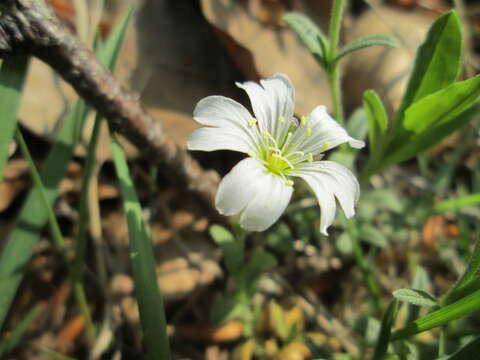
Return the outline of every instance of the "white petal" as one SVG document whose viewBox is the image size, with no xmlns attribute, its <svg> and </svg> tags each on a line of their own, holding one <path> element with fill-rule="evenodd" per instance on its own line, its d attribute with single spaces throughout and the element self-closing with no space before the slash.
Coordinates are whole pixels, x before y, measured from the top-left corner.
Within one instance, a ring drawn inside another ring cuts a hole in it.
<svg viewBox="0 0 480 360">
<path fill-rule="evenodd" d="M 220 127 L 236 128 L 241 127 L 247 127 L 249 121 L 252 117 L 249 111 L 241 104 L 229 98 L 221 96 L 209 96 L 204 98 L 198 102 L 194 110 L 194 119 L 202 125 Z"/>
<path fill-rule="evenodd" d="M 314 156 L 319 153 L 335 147 L 343 143 L 348 142 L 351 147 L 358 148 L 362 148 L 365 144 L 363 141 L 355 139 L 349 136 L 345 129 L 338 124 L 335 120 L 330 117 L 326 110 L 326 106 L 317 106 L 308 117 L 308 125 L 311 129 L 311 136 L 307 138 L 300 147 L 299 149 L 307 153 L 312 152 Z"/>
<path fill-rule="evenodd" d="M 248 124 L 252 117 L 248 111 L 244 106 L 233 100 L 222 96 L 209 96 L 199 101 L 194 110 L 194 119 L 201 124 L 213 127 L 196 130 L 190 137 L 187 143 L 187 149 L 192 150 L 212 151 L 215 150 L 231 150 L 245 152 L 253 151 L 256 147 L 257 141 L 257 136 L 249 129 Z"/>
<path fill-rule="evenodd" d="M 242 212 L 240 220 L 241 225 L 246 229 L 252 231 L 263 231 L 273 224 L 282 214 L 289 202 L 293 191 L 293 187 L 285 185 L 285 181 L 266 172 L 263 166 L 258 160 L 251 158 L 247 158 L 238 163 L 223 179 L 219 186 L 216 197 L 216 207 L 221 214 L 229 216 Z"/>
<path fill-rule="evenodd" d="M 293 186 L 287 186 L 284 179 L 264 172 L 258 180 L 259 185 L 256 190 L 256 194 L 244 210 L 241 216 L 240 221 L 241 225 L 246 229 L 252 231 L 261 231 L 265 230 L 277 221 L 289 203 L 293 190 Z"/>
<path fill-rule="evenodd" d="M 270 105 L 270 101 L 264 89 L 258 84 L 254 82 L 249 81 L 244 83 L 236 83 L 237 86 L 242 89 L 245 90 L 250 100 L 255 117 L 258 121 L 258 125 L 261 131 L 270 131 L 272 126 L 272 110 Z"/>
<path fill-rule="evenodd" d="M 256 189 L 262 186 L 261 182 L 262 176 L 265 170 L 262 164 L 257 160 L 249 157 L 239 162 L 222 180 L 217 191 L 215 202 L 217 209 L 222 215 L 230 216 L 238 213 L 242 211 L 252 199 L 255 195 L 257 191 Z"/>
<path fill-rule="evenodd" d="M 354 206 L 359 197 L 360 191 L 358 182 L 354 175 L 344 166 L 331 161 L 321 161 L 317 162 L 303 164 L 301 168 L 294 175 L 302 178 L 310 185 L 316 196 L 321 208 L 321 220 L 320 231 L 327 235 L 327 228 L 333 221 L 336 209 L 335 196 L 338 200 L 347 218 L 351 217 L 355 214 Z"/>
<path fill-rule="evenodd" d="M 227 131 L 221 128 L 201 128 L 195 130 L 190 136 L 187 142 L 187 148 L 190 150 L 209 151 L 224 150 L 229 150 L 247 153 L 251 151 L 253 146 L 249 138 L 244 136 L 243 132 L 231 131 Z"/>
<path fill-rule="evenodd" d="M 273 126 L 271 133 L 276 139 L 279 132 L 278 128 L 281 123 L 279 120 L 280 116 L 286 119 L 292 119 L 294 114 L 295 90 L 290 80 L 285 74 L 276 74 L 271 77 L 260 81 L 266 92 L 270 106 Z"/>
</svg>

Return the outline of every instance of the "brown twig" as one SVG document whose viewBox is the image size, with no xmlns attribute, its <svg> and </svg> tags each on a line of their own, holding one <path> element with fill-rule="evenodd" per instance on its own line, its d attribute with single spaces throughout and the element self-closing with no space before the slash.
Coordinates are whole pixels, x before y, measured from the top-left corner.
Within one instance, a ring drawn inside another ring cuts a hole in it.
<svg viewBox="0 0 480 360">
<path fill-rule="evenodd" d="M 124 136 L 141 150 L 148 157 L 161 165 L 165 174 L 177 184 L 186 187 L 198 193 L 211 202 L 214 196 L 218 178 L 217 173 L 204 171 L 188 153 L 177 146 L 174 141 L 166 137 L 159 122 L 154 120 L 141 106 L 136 96 L 122 87 L 113 77 L 97 60 L 92 52 L 78 40 L 56 16 L 44 0 L 0 0 L 0 58 L 18 55 L 33 55 L 47 63 L 67 81 L 87 103 L 105 117 L 113 129 Z"/>
</svg>

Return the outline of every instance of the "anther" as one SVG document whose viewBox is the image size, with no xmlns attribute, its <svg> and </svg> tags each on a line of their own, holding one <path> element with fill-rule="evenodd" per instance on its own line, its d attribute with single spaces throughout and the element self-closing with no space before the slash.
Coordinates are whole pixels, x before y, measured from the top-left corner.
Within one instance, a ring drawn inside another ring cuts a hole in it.
<svg viewBox="0 0 480 360">
<path fill-rule="evenodd" d="M 282 116 L 279 116 L 278 119 L 279 122 L 285 122 L 286 120 L 286 118 Z"/>
<path fill-rule="evenodd" d="M 307 124 L 307 118 L 305 116 L 301 116 L 300 120 L 300 124 L 304 126 L 308 125 Z"/>
<path fill-rule="evenodd" d="M 294 184 L 294 182 L 293 181 L 289 179 L 290 180 L 287 180 L 285 184 L 288 186 L 292 187 Z"/>
<path fill-rule="evenodd" d="M 312 153 L 308 153 L 307 157 L 307 161 L 309 162 L 313 162 L 314 161 L 313 156 L 313 154 Z"/>
<path fill-rule="evenodd" d="M 311 136 L 312 135 L 312 131 L 310 127 L 307 127 L 305 133 L 307 137 Z"/>
<path fill-rule="evenodd" d="M 248 122 L 248 127 L 254 127 L 252 126 L 256 125 L 257 121 L 257 119 L 253 118 L 251 118 Z"/>
<path fill-rule="evenodd" d="M 324 145 L 323 143 L 322 150 L 322 151 L 326 151 L 330 148 L 330 144 L 329 143 L 325 143 Z"/>
</svg>

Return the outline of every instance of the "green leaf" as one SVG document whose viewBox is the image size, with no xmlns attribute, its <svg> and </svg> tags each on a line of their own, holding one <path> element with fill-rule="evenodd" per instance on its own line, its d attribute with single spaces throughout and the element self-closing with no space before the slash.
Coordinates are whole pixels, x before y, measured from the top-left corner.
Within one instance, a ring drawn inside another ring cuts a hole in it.
<svg viewBox="0 0 480 360">
<path fill-rule="evenodd" d="M 429 330 L 436 327 L 444 325 L 450 322 L 480 310 L 480 290 L 479 290 L 461 299 L 438 310 L 428 314 L 408 324 L 403 328 L 394 332 L 392 335 L 392 340 L 397 340 L 409 337 L 416 334 Z"/>
<path fill-rule="evenodd" d="M 443 356 L 437 360 L 478 360 L 478 355 L 480 351 L 480 337 L 478 337 L 465 345 L 454 353 L 450 355 Z"/>
<path fill-rule="evenodd" d="M 396 316 L 398 308 L 398 300 L 393 300 L 389 305 L 382 319 L 381 325 L 376 345 L 374 354 L 372 360 L 380 360 L 384 359 L 387 352 L 390 340 L 391 332 Z"/>
<path fill-rule="evenodd" d="M 414 274 L 412 282 L 412 288 L 424 291 L 427 291 L 431 283 L 428 275 L 424 268 L 418 265 L 417 264 Z M 407 322 L 414 321 L 418 316 L 420 311 L 420 307 L 416 305 L 409 303 L 408 309 Z"/>
<path fill-rule="evenodd" d="M 32 322 L 35 320 L 39 313 L 39 308 L 37 307 L 32 308 L 28 313 L 16 327 L 10 335 L 2 341 L 0 343 L 0 359 L 2 358 L 14 349 L 20 342 L 23 336 Z"/>
<path fill-rule="evenodd" d="M 245 274 L 244 280 L 248 287 L 253 294 L 256 290 L 257 283 L 259 279 L 265 271 L 269 270 L 277 265 L 276 258 L 271 254 L 262 250 L 255 253 L 250 261 L 246 264 L 244 268 Z"/>
<path fill-rule="evenodd" d="M 124 210 L 127 218 L 129 243 L 136 297 L 137 297 L 146 351 L 148 359 L 170 359 L 169 345 L 166 332 L 166 322 L 163 302 L 158 285 L 155 263 L 152 246 L 144 225 L 142 209 L 137 197 L 124 154 L 120 145 L 112 133 L 111 140 L 112 154 L 116 172 L 120 185 L 123 201 Z"/>
<path fill-rule="evenodd" d="M 393 292 L 393 296 L 397 299 L 401 301 L 405 301 L 412 304 L 429 308 L 433 308 L 438 305 L 437 301 L 434 296 L 433 296 L 426 291 L 422 290 L 414 289 L 400 289 Z"/>
<path fill-rule="evenodd" d="M 428 33 L 425 41 L 419 48 L 416 56 L 413 70 L 399 111 L 399 115 L 411 105 L 424 97 L 444 88 L 453 83 L 456 79 L 459 73 L 461 65 L 462 49 L 462 37 L 460 21 L 455 11 L 453 10 L 438 18 L 431 27 Z"/>
<path fill-rule="evenodd" d="M 379 152 L 382 150 L 378 147 L 381 143 L 381 139 L 384 135 L 387 129 L 388 125 L 388 117 L 384 105 L 380 98 L 375 91 L 371 90 L 364 91 L 363 99 L 363 103 L 365 111 L 367 116 L 368 122 L 368 131 L 371 153 Z"/>
<path fill-rule="evenodd" d="M 367 47 L 376 46 L 386 46 L 396 48 L 398 48 L 400 45 L 397 39 L 391 35 L 383 34 L 376 34 L 374 35 L 370 35 L 358 38 L 354 40 L 345 46 L 336 57 L 334 61 L 339 61 L 343 57 L 353 52 Z"/>
<path fill-rule="evenodd" d="M 436 204 L 435 204 L 434 208 L 435 212 L 442 213 L 450 211 L 456 211 L 464 207 L 469 206 L 476 205 L 480 204 L 480 193 L 475 193 L 477 194 L 473 194 L 459 197 L 442 201 Z"/>
<path fill-rule="evenodd" d="M 428 96 L 417 102 L 406 110 L 403 123 L 405 128 L 415 134 L 419 134 L 434 126 L 442 125 L 461 114 L 477 102 L 480 96 L 480 74 L 467 80 L 453 84 L 448 87 Z"/>
<path fill-rule="evenodd" d="M 28 68 L 29 60 L 27 57 L 12 57 L 3 60 L 0 71 L 0 107 L 2 114 L 0 137 L 0 181 L 3 181 L 3 172 L 9 156 L 9 147 L 12 140 L 17 121 L 17 115 L 24 83 Z"/>
<path fill-rule="evenodd" d="M 385 236 L 377 229 L 371 225 L 367 224 L 365 224 L 360 227 L 358 235 L 361 240 L 366 242 L 372 245 L 376 246 L 380 248 L 384 248 L 387 244 L 387 240 Z"/>
<path fill-rule="evenodd" d="M 214 302 L 210 315 L 210 319 L 212 323 L 217 325 L 225 323 L 229 321 L 242 318 L 244 313 L 246 310 L 245 306 L 233 296 L 226 296 Z"/>
<path fill-rule="evenodd" d="M 411 132 L 407 135 L 396 136 L 388 146 L 385 152 L 387 156 L 381 163 L 380 168 L 406 160 L 431 147 L 469 122 L 480 110 L 480 104 L 475 104 L 478 100 L 480 96 L 480 74 L 475 77 L 461 82 L 453 84 L 446 88 L 424 98 L 413 105 L 406 111 L 404 120 L 405 128 Z"/>
<path fill-rule="evenodd" d="M 346 128 L 349 135 L 356 139 L 364 140 L 367 134 L 369 125 L 367 121 L 367 117 L 366 113 L 364 109 L 360 107 L 354 111 L 352 115 L 348 119 Z"/>
<path fill-rule="evenodd" d="M 322 67 L 326 67 L 325 57 L 328 52 L 328 41 L 326 37 L 318 26 L 305 16 L 299 13 L 292 12 L 285 15 L 283 19 L 295 33 Z"/>
<path fill-rule="evenodd" d="M 224 254 L 225 264 L 230 274 L 233 275 L 237 274 L 243 264 L 243 253 L 244 251 L 241 242 L 237 241 L 231 233 L 225 228 L 221 226 L 217 225 L 212 225 L 209 230 L 210 234 L 217 245 L 220 246 Z"/>
</svg>

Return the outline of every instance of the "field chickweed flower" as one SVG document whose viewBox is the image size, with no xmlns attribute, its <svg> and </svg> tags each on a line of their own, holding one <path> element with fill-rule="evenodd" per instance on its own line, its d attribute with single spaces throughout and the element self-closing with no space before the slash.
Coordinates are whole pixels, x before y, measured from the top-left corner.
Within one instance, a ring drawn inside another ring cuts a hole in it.
<svg viewBox="0 0 480 360">
<path fill-rule="evenodd" d="M 253 231 L 263 231 L 272 225 L 281 215 L 289 203 L 293 190 L 294 178 L 302 178 L 312 189 L 319 203 L 321 211 L 320 231 L 327 236 L 327 227 L 332 224 L 335 216 L 337 199 L 348 219 L 354 215 L 354 206 L 359 196 L 359 184 L 354 175 L 345 167 L 335 162 L 321 160 L 324 152 L 346 142 L 355 148 L 363 148 L 364 142 L 350 137 L 344 129 L 328 115 L 325 106 L 318 106 L 306 117 L 295 118 L 294 113 L 295 92 L 288 76 L 281 74 L 276 74 L 271 77 L 260 81 L 261 86 L 253 82 L 237 83 L 249 96 L 255 117 L 241 104 L 229 98 L 221 96 L 210 96 L 200 100 L 194 111 L 194 119 L 206 127 L 195 130 L 190 137 L 187 144 L 189 150 L 213 151 L 218 150 L 231 150 L 246 153 L 249 157 L 239 162 L 221 181 L 216 196 L 216 207 L 221 214 L 229 216 L 241 213 L 240 222 L 245 229 Z"/>
</svg>

